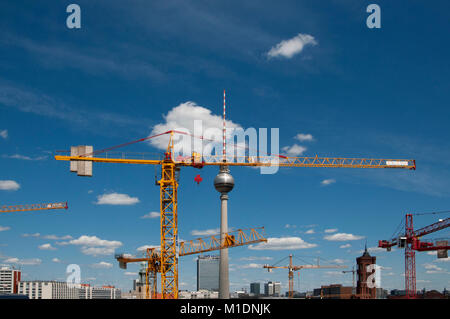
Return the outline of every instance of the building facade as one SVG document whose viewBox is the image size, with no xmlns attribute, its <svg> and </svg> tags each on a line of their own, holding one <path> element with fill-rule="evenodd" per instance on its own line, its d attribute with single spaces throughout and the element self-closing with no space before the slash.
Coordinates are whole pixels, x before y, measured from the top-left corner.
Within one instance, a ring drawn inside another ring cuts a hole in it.
<svg viewBox="0 0 450 319">
<path fill-rule="evenodd" d="M 20 281 L 18 285 L 18 293 L 20 294 L 27 295 L 29 299 L 121 299 L 121 291 L 113 286 L 93 287 L 87 284 L 73 285 L 65 282 L 49 281 Z"/>
<path fill-rule="evenodd" d="M 281 295 L 281 283 L 279 282 L 274 282 L 270 281 L 264 284 L 264 294 L 265 296 L 280 297 Z"/>
<path fill-rule="evenodd" d="M 203 290 L 214 291 L 219 291 L 219 270 L 220 256 L 199 256 L 197 259 L 197 291 Z"/>
<path fill-rule="evenodd" d="M 79 287 L 79 299 L 121 299 L 121 293 L 120 289 L 116 288 L 113 286 L 111 286 L 93 287 L 87 284 L 82 284 L 80 289 Z"/>
<path fill-rule="evenodd" d="M 8 266 L 1 266 L 0 269 L 0 294 L 6 294 L 10 293 L 13 294 L 17 294 L 18 292 L 18 284 L 21 278 L 21 271 L 15 269 Z"/>
<path fill-rule="evenodd" d="M 356 290 L 356 294 L 362 299 L 375 299 L 377 295 L 376 289 L 375 274 L 375 267 L 368 267 L 376 264 L 376 257 L 372 257 L 369 253 L 366 245 L 363 255 L 356 259 L 357 265 L 357 278 L 358 278 Z M 368 284 L 369 279 L 371 282 L 371 288 Z M 371 279 L 368 277 L 372 275 Z"/>
<path fill-rule="evenodd" d="M 255 296 L 259 296 L 261 294 L 260 283 L 258 282 L 256 283 L 251 283 L 250 286 L 250 293 L 254 295 Z"/>
<path fill-rule="evenodd" d="M 78 288 L 73 287 L 69 286 L 66 282 L 46 281 L 20 281 L 18 287 L 18 293 L 20 294 L 27 295 L 29 299 L 79 299 L 79 292 Z"/>
</svg>

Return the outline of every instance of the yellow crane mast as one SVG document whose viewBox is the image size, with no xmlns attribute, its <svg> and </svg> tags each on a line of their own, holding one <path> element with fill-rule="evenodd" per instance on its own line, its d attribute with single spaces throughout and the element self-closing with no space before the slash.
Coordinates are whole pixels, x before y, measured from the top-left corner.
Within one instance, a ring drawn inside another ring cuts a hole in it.
<svg viewBox="0 0 450 319">
<path fill-rule="evenodd" d="M 228 233 L 224 235 L 225 241 L 221 245 L 220 238 L 214 235 L 204 238 L 198 238 L 193 240 L 185 241 L 179 243 L 179 256 L 186 256 L 194 254 L 198 254 L 221 249 L 236 247 L 263 242 L 267 242 L 267 240 L 264 236 L 264 227 L 254 228 L 246 230 L 239 229 Z M 155 300 L 157 293 L 157 273 L 162 271 L 160 265 L 162 259 L 155 248 L 148 248 L 146 251 L 146 256 L 141 258 L 130 257 L 124 254 L 117 254 L 115 257 L 119 263 L 120 268 L 126 269 L 127 263 L 138 262 L 147 262 L 146 275 L 146 299 L 150 299 L 150 279 L 152 279 L 151 294 L 151 298 Z"/>
<path fill-rule="evenodd" d="M 178 205 L 177 196 L 179 171 L 181 167 L 190 167 L 201 168 L 205 166 L 225 166 L 264 167 L 272 166 L 285 167 L 354 168 L 390 168 L 415 170 L 416 166 L 415 160 L 327 157 L 289 157 L 280 155 L 270 156 L 244 156 L 226 157 L 227 161 L 224 163 L 224 157 L 220 155 L 208 156 L 194 153 L 191 157 L 179 159 L 174 156 L 173 134 L 177 133 L 182 134 L 186 133 L 173 130 L 94 152 L 93 146 L 71 146 L 70 155 L 56 155 L 55 159 L 59 161 L 70 161 L 70 171 L 75 172 L 80 176 L 92 176 L 92 162 L 132 164 L 157 165 L 161 167 L 161 178 L 157 183 L 160 187 L 161 254 L 161 275 L 162 295 L 164 299 L 176 299 L 178 295 L 178 269 L 176 251 L 176 245 L 178 237 Z M 169 144 L 162 160 L 136 158 L 125 153 L 111 155 L 107 152 L 117 148 L 151 139 L 166 134 L 170 134 Z M 102 152 L 104 156 L 98 156 Z"/>
<path fill-rule="evenodd" d="M 288 273 L 289 289 L 288 296 L 289 298 L 293 298 L 293 291 L 294 283 L 293 281 L 294 277 L 294 273 L 295 271 L 299 271 L 302 269 L 322 269 L 326 268 L 330 269 L 337 268 L 347 268 L 347 266 L 329 265 L 320 265 L 319 258 L 317 259 L 317 263 L 316 265 L 312 264 L 300 265 L 293 265 L 293 263 L 292 259 L 293 255 L 291 253 L 289 256 L 289 265 L 287 266 L 276 266 L 264 265 L 263 268 L 267 268 L 270 273 L 273 269 L 288 269 Z"/>
</svg>

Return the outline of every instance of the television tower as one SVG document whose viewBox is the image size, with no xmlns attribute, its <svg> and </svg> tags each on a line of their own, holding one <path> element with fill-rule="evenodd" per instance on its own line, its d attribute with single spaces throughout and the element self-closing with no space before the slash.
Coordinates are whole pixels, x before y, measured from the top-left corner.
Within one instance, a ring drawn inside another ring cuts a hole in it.
<svg viewBox="0 0 450 319">
<path fill-rule="evenodd" d="M 224 92 L 223 122 L 223 165 L 220 166 L 220 170 L 217 176 L 215 177 L 214 182 L 215 189 L 220 193 L 221 205 L 220 241 L 223 245 L 225 240 L 225 235 L 228 231 L 227 205 L 228 201 L 228 193 L 234 188 L 234 179 L 230 173 L 229 167 L 226 164 L 226 135 L 225 112 L 225 89 Z M 228 249 L 221 249 L 220 252 L 219 275 L 219 299 L 229 299 L 229 272 Z"/>
</svg>

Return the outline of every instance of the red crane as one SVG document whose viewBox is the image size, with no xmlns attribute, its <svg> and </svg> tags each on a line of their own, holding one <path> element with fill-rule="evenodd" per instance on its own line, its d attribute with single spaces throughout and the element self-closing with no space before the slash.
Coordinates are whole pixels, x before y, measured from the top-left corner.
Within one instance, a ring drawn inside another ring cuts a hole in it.
<svg viewBox="0 0 450 319">
<path fill-rule="evenodd" d="M 446 228 L 450 226 L 450 218 L 441 219 L 437 222 L 414 231 L 413 222 L 413 215 L 437 214 L 442 213 L 449 213 L 447 212 L 432 212 L 434 213 L 416 214 L 406 214 L 405 221 L 405 231 L 398 236 L 393 236 L 392 240 L 379 240 L 378 247 L 387 249 L 387 251 L 391 251 L 391 247 L 395 246 L 405 249 L 405 282 L 406 298 L 416 298 L 416 278 L 415 255 L 415 251 L 437 251 L 437 258 L 447 258 L 448 256 L 447 250 L 450 249 L 448 241 L 444 240 L 433 243 L 433 242 L 421 240 L 420 238 L 424 236 Z"/>
</svg>

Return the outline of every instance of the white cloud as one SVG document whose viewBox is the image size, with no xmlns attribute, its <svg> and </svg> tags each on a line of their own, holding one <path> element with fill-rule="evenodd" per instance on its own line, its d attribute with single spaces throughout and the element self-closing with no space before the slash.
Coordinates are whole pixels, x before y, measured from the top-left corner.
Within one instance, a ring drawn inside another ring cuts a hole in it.
<svg viewBox="0 0 450 319">
<path fill-rule="evenodd" d="M 326 179 L 324 180 L 320 183 L 324 186 L 327 186 L 332 184 L 336 182 L 336 180 L 334 179 Z"/>
<path fill-rule="evenodd" d="M 251 264 L 247 264 L 239 266 L 238 267 L 238 268 L 247 269 L 256 269 L 261 268 L 262 270 L 263 266 L 262 264 L 250 263 Z"/>
<path fill-rule="evenodd" d="M 34 157 L 34 158 L 27 156 L 18 154 L 14 154 L 12 155 L 5 155 L 1 156 L 4 158 L 15 159 L 24 160 L 33 161 L 37 161 L 47 159 L 47 156 L 42 156 Z"/>
<path fill-rule="evenodd" d="M 57 249 L 50 244 L 51 243 L 45 243 L 47 244 L 43 244 L 37 247 L 41 250 L 55 250 Z"/>
<path fill-rule="evenodd" d="M 55 257 L 55 258 L 52 259 L 52 262 L 59 263 L 61 263 L 61 260 Z"/>
<path fill-rule="evenodd" d="M 50 235 L 46 235 L 42 236 L 42 238 L 52 240 L 68 240 L 73 239 L 73 237 L 69 235 L 62 236 Z"/>
<path fill-rule="evenodd" d="M 254 256 L 250 256 L 248 257 L 243 257 L 239 259 L 242 261 L 248 261 L 265 260 L 271 260 L 274 258 L 270 257 L 264 257 L 266 256 L 260 257 Z"/>
<path fill-rule="evenodd" d="M 139 275 L 135 272 L 125 272 L 124 275 L 129 276 L 136 276 Z"/>
<path fill-rule="evenodd" d="M 304 134 L 301 133 L 297 134 L 294 138 L 302 142 L 309 141 L 313 141 L 314 139 L 314 137 L 310 134 Z"/>
<path fill-rule="evenodd" d="M 205 107 L 197 105 L 195 102 L 189 101 L 177 106 L 171 109 L 167 114 L 163 116 L 165 121 L 154 126 L 150 136 L 160 134 L 172 130 L 187 132 L 207 138 L 218 142 L 222 141 L 223 116 L 212 114 L 211 110 Z M 180 152 L 182 148 L 190 155 L 192 151 L 201 152 L 200 146 L 203 144 L 198 139 L 195 144 L 193 139 L 185 135 L 174 134 L 174 144 L 175 152 Z M 169 135 L 164 135 L 157 138 L 150 139 L 149 143 L 153 146 L 162 150 L 166 150 L 169 140 Z M 226 122 L 227 132 L 227 139 L 231 138 L 233 129 L 242 128 L 240 125 L 227 120 Z M 202 129 L 194 130 L 194 121 L 201 121 L 202 125 Z M 211 136 L 206 136 L 210 134 L 204 134 L 206 130 L 212 133 Z M 221 145 L 219 142 L 218 145 L 221 151 Z M 203 153 L 207 153 L 204 148 Z"/>
<path fill-rule="evenodd" d="M 282 151 L 286 153 L 289 156 L 298 156 L 303 154 L 307 149 L 306 147 L 301 146 L 297 144 L 295 144 L 291 146 L 286 146 L 282 148 Z"/>
<path fill-rule="evenodd" d="M 83 246 L 80 250 L 83 254 L 93 256 L 107 255 L 111 255 L 114 254 L 115 250 L 114 248 L 108 247 L 90 247 Z"/>
<path fill-rule="evenodd" d="M 10 180 L 0 180 L 0 190 L 16 191 L 17 190 L 21 187 L 20 186 L 16 181 Z"/>
<path fill-rule="evenodd" d="M 1 226 L 0 224 L 0 232 L 9 230 L 12 229 L 8 226 Z"/>
<path fill-rule="evenodd" d="M 36 237 L 36 238 L 40 236 L 40 233 L 35 233 L 33 234 L 22 234 L 22 237 Z"/>
<path fill-rule="evenodd" d="M 136 197 L 130 197 L 130 196 L 126 194 L 112 193 L 108 193 L 110 194 L 105 194 L 97 196 L 97 200 L 96 204 L 101 205 L 133 205 L 137 203 L 139 203 L 139 199 Z"/>
<path fill-rule="evenodd" d="M 315 233 L 314 229 L 311 229 L 307 231 L 306 230 L 305 234 L 315 234 Z"/>
<path fill-rule="evenodd" d="M 104 240 L 94 236 L 81 235 L 78 239 L 74 239 L 67 242 L 57 243 L 63 245 L 69 244 L 82 246 L 81 251 L 83 254 L 95 256 L 102 255 L 111 255 L 115 253 L 115 249 L 123 245 L 120 241 L 114 241 Z"/>
<path fill-rule="evenodd" d="M 113 267 L 112 263 L 108 263 L 108 262 L 101 261 L 101 262 L 93 264 L 92 263 L 92 268 L 105 268 L 103 269 L 111 268 Z"/>
<path fill-rule="evenodd" d="M 279 238 L 268 238 L 268 241 L 264 243 L 260 243 L 256 245 L 249 245 L 248 249 L 255 250 L 288 250 L 303 249 L 312 248 L 317 246 L 317 244 L 308 243 L 299 237 L 283 237 Z"/>
<path fill-rule="evenodd" d="M 325 229 L 324 232 L 327 233 L 333 233 L 338 231 L 338 229 L 336 228 L 332 228 L 334 229 Z"/>
<path fill-rule="evenodd" d="M 428 274 L 432 274 L 449 273 L 444 269 L 442 268 L 437 266 L 437 265 L 429 263 L 427 263 L 423 265 L 426 270 L 427 270 L 426 273 Z"/>
<path fill-rule="evenodd" d="M 193 230 L 191 231 L 191 235 L 196 236 L 208 236 L 215 235 L 220 233 L 220 229 L 218 228 L 213 228 L 215 229 L 197 230 Z"/>
<path fill-rule="evenodd" d="M 158 218 L 160 217 L 160 213 L 158 212 L 151 212 L 147 214 L 146 214 L 140 217 L 143 219 L 151 219 Z"/>
<path fill-rule="evenodd" d="M 344 248 L 342 249 L 349 248 L 351 247 L 351 244 L 345 244 L 343 245 L 342 245 L 338 248 Z"/>
<path fill-rule="evenodd" d="M 120 241 L 113 241 L 105 240 L 101 239 L 96 236 L 81 235 L 78 239 L 71 240 L 69 243 L 75 245 L 79 245 L 92 247 L 96 246 L 105 247 L 117 248 L 123 245 Z"/>
<path fill-rule="evenodd" d="M 8 130 L 4 129 L 6 130 L 1 130 L 0 133 L 0 137 L 4 138 L 2 139 L 7 139 L 8 137 Z"/>
<path fill-rule="evenodd" d="M 348 241 L 359 240 L 364 238 L 364 236 L 360 236 L 346 233 L 335 233 L 337 234 L 329 235 L 325 236 L 324 239 L 330 241 Z"/>
<path fill-rule="evenodd" d="M 307 45 L 316 45 L 317 43 L 313 36 L 306 34 L 299 33 L 298 35 L 290 39 L 282 41 L 275 46 L 271 48 L 267 54 L 269 58 L 279 57 L 290 58 L 299 53 L 303 51 L 304 47 Z"/>
<path fill-rule="evenodd" d="M 13 257 L 11 258 L 9 258 L 3 261 L 5 263 L 11 263 L 23 265 L 40 265 L 42 262 L 42 260 L 38 258 L 28 259 L 21 259 Z"/>
<path fill-rule="evenodd" d="M 345 260 L 337 258 L 337 259 L 332 260 L 331 262 L 338 264 L 342 264 L 345 263 Z"/>
<path fill-rule="evenodd" d="M 143 252 L 147 250 L 147 249 L 151 249 L 156 248 L 156 250 L 160 250 L 160 246 L 154 245 L 145 245 L 138 247 L 136 250 L 140 252 Z"/>
<path fill-rule="evenodd" d="M 285 228 L 289 228 L 287 229 L 291 228 L 295 228 L 298 226 L 290 224 L 286 224 L 285 227 Z"/>
</svg>

